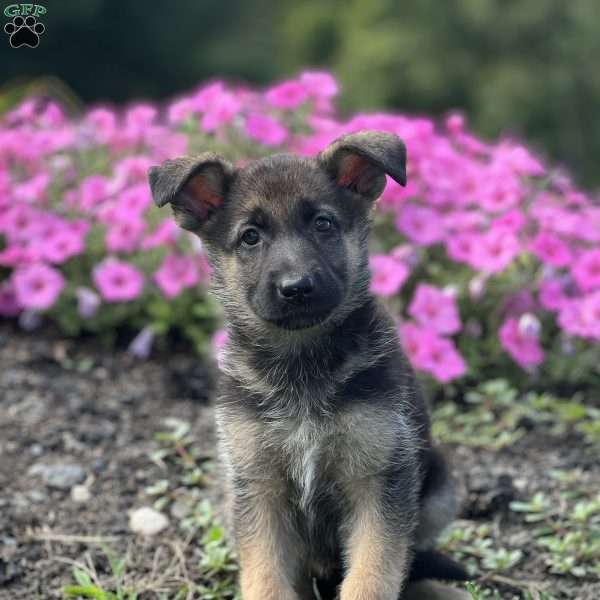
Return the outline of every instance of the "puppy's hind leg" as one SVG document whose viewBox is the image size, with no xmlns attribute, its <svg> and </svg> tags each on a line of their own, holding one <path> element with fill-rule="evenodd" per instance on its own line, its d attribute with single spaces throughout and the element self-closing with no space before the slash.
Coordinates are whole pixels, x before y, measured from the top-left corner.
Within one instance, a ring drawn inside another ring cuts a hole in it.
<svg viewBox="0 0 600 600">
<path fill-rule="evenodd" d="M 439 534 L 456 516 L 458 509 L 458 504 L 455 485 L 443 456 L 433 448 L 428 455 L 428 467 L 420 500 L 419 521 L 415 538 L 415 552 L 413 557 L 409 574 L 409 580 L 413 582 L 429 579 L 438 579 L 460 581 L 465 581 L 469 579 L 469 575 L 464 567 L 435 549 L 434 545 Z"/>
<path fill-rule="evenodd" d="M 416 543 L 416 550 L 429 550 L 434 544 L 441 531 L 454 520 L 458 512 L 458 503 L 456 486 L 445 460 L 439 451 L 434 448 L 429 451 L 427 470 L 420 499 L 419 522 L 415 535 Z"/>
</svg>

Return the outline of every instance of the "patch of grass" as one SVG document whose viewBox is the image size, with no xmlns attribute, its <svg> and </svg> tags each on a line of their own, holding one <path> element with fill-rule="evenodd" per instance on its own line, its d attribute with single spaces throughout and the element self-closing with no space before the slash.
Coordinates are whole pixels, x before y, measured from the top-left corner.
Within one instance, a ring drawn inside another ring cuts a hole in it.
<svg viewBox="0 0 600 600">
<path fill-rule="evenodd" d="M 487 571 L 493 571 L 499 573 L 509 570 L 522 560 L 523 554 L 520 549 L 512 549 L 504 547 L 497 547 L 491 534 L 491 528 L 489 524 L 475 525 L 467 521 L 457 521 L 444 533 L 440 541 L 440 547 L 444 550 L 451 553 L 461 562 L 465 564 L 470 573 L 475 576 Z"/>
<path fill-rule="evenodd" d="M 536 494 L 530 502 L 511 502 L 510 509 L 521 514 L 525 522 L 534 526 L 533 535 L 550 573 L 561 575 L 569 575 L 580 578 L 587 577 L 597 577 L 600 573 L 600 493 L 582 498 L 587 493 L 581 490 L 575 495 L 569 488 L 560 492 L 560 505 L 555 505 L 541 493 Z M 571 479 L 561 474 L 562 481 Z"/>
<path fill-rule="evenodd" d="M 110 571 L 108 581 L 102 582 L 91 562 L 85 564 L 73 565 L 72 573 L 77 585 L 66 586 L 63 590 L 64 598 L 81 598 L 99 600 L 138 600 L 138 591 L 129 587 L 125 582 L 125 578 L 127 563 L 127 556 L 119 557 L 107 546 L 103 546 L 103 553 L 107 560 Z"/>
<path fill-rule="evenodd" d="M 498 590 L 492 589 L 472 582 L 468 582 L 464 585 L 466 589 L 471 595 L 472 600 L 505 600 Z M 541 591 L 528 591 L 523 592 L 522 599 L 525 600 L 553 600 L 552 596 L 545 592 Z"/>
<path fill-rule="evenodd" d="M 493 380 L 482 384 L 465 396 L 467 407 L 462 407 L 454 402 L 449 401 L 441 404 L 433 411 L 433 435 L 439 442 L 458 444 L 485 449 L 496 450 L 511 446 L 526 435 L 528 426 L 544 427 L 550 435 L 563 435 L 569 431 L 580 433 L 585 442 L 591 445 L 600 445 L 600 410 L 586 405 L 576 397 L 570 400 L 562 400 L 549 394 L 529 393 L 521 396 L 506 380 Z"/>
</svg>

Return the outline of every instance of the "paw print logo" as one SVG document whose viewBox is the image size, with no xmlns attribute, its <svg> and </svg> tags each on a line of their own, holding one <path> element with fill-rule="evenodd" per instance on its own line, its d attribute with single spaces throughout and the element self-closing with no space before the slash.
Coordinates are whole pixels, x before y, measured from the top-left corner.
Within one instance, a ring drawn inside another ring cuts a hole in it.
<svg viewBox="0 0 600 600">
<path fill-rule="evenodd" d="M 33 16 L 31 15 L 24 18 L 21 16 L 15 16 L 11 22 L 4 25 L 4 30 L 9 36 L 10 45 L 14 48 L 18 48 L 22 46 L 27 46 L 35 49 L 39 44 L 39 36 L 44 33 L 46 27 Z"/>
</svg>

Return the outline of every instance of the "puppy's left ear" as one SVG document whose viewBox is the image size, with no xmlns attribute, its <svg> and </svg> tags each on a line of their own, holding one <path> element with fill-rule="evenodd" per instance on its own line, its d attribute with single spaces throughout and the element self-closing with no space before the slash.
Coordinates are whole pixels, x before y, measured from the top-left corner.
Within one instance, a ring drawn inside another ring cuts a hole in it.
<svg viewBox="0 0 600 600">
<path fill-rule="evenodd" d="M 402 140 L 394 134 L 375 131 L 361 131 L 340 137 L 318 155 L 317 160 L 341 187 L 347 188 L 370 200 L 375 200 L 382 194 L 386 182 L 385 173 L 390 176 L 401 185 L 406 185 L 406 149 Z"/>
<path fill-rule="evenodd" d="M 183 228 L 200 233 L 213 216 L 224 204 L 234 172 L 233 166 L 219 155 L 212 153 L 206 153 L 193 157 L 184 157 L 165 161 L 161 166 L 149 168 L 149 180 L 153 198 L 156 205 L 160 207 L 170 203 L 177 223 Z"/>
</svg>

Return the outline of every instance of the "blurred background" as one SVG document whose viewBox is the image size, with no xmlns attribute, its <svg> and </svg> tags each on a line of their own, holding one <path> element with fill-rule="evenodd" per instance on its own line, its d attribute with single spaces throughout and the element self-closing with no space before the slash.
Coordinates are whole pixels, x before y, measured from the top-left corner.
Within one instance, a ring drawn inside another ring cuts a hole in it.
<svg viewBox="0 0 600 600">
<path fill-rule="evenodd" d="M 595 167 L 600 153 L 600 12 L 597 0 L 402 0 L 331 0 L 253 0 L 181 0 L 170 2 L 52 0 L 44 3 L 48 11 L 41 20 L 47 26 L 38 48 L 11 48 L 6 40 L 0 46 L 0 111 L 35 88 L 58 97 L 75 111 L 85 103 L 118 103 L 140 98 L 165 99 L 195 87 L 199 82 L 216 75 L 257 85 L 292 76 L 305 66 L 330 68 L 342 83 L 341 111 L 384 109 L 441 116 L 453 109 L 465 110 L 474 131 L 490 138 L 505 132 L 526 138 L 537 150 L 570 168 L 577 182 L 596 189 L 600 184 L 600 171 Z"/>
</svg>

